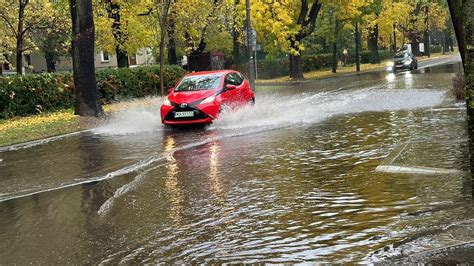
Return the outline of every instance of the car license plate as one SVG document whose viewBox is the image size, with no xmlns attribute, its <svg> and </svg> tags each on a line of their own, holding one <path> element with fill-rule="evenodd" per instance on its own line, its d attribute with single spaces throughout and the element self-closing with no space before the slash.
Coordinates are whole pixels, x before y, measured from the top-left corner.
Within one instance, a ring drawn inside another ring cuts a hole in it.
<svg viewBox="0 0 474 266">
<path fill-rule="evenodd" d="M 192 111 L 184 111 L 182 112 L 176 112 L 174 115 L 175 118 L 188 117 L 192 117 L 194 116 L 194 112 Z"/>
</svg>

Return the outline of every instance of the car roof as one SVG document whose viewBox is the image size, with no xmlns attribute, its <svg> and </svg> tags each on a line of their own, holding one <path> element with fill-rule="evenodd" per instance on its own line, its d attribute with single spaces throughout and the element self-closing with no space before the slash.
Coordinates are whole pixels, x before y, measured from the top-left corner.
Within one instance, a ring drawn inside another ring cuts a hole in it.
<svg viewBox="0 0 474 266">
<path fill-rule="evenodd" d="M 203 71 L 190 73 L 185 76 L 196 76 L 201 75 L 218 74 L 222 74 L 222 75 L 230 73 L 237 73 L 237 71 L 233 70 L 215 70 L 211 71 Z"/>
</svg>

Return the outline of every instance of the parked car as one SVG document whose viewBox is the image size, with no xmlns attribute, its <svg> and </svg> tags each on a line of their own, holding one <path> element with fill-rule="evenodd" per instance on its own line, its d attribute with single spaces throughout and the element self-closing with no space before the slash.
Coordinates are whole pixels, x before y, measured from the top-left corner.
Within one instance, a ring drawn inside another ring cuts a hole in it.
<svg viewBox="0 0 474 266">
<path fill-rule="evenodd" d="M 171 90 L 161 106 L 161 119 L 163 124 L 170 125 L 209 124 L 218 117 L 224 106 L 229 107 L 230 109 L 243 106 L 247 104 L 253 104 L 255 101 L 255 95 L 251 89 L 248 80 L 239 72 L 232 70 L 220 70 L 216 71 L 199 72 L 188 74 Z"/>
<path fill-rule="evenodd" d="M 402 69 L 408 69 L 412 70 L 418 68 L 418 62 L 416 57 L 410 52 L 406 51 L 401 51 L 403 52 L 398 52 L 394 57 L 391 62 L 388 63 L 387 67 L 387 71 L 394 72 L 395 72 Z"/>
</svg>

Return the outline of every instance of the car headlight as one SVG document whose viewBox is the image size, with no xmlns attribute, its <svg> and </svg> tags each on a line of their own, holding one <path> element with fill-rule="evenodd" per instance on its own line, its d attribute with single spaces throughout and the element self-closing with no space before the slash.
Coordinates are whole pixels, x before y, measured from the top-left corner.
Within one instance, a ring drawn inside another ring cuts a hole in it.
<svg viewBox="0 0 474 266">
<path fill-rule="evenodd" d="M 412 62 L 410 59 L 409 61 L 405 61 L 404 64 L 406 66 L 410 65 Z"/>
<path fill-rule="evenodd" d="M 393 67 L 394 66 L 394 62 L 392 61 L 387 63 L 387 67 Z"/>
<path fill-rule="evenodd" d="M 212 96 L 211 96 L 203 100 L 201 103 L 202 104 L 210 103 L 214 101 L 215 99 L 215 95 L 214 95 Z"/>
<path fill-rule="evenodd" d="M 168 98 L 167 98 L 163 101 L 163 105 L 169 106 L 173 106 L 172 105 Z"/>
</svg>

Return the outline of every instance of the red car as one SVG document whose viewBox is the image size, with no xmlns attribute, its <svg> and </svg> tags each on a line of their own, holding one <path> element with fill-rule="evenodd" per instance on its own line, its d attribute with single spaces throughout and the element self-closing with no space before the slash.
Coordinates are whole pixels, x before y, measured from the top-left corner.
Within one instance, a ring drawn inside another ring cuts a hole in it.
<svg viewBox="0 0 474 266">
<path fill-rule="evenodd" d="M 253 104 L 255 100 L 255 96 L 250 87 L 248 80 L 239 72 L 232 70 L 218 70 L 220 71 L 197 72 L 186 75 L 170 92 L 161 107 L 161 115 L 162 123 L 166 125 L 210 124 L 213 120 L 217 118 L 223 106 L 233 108 L 243 106 L 247 104 Z"/>
</svg>

